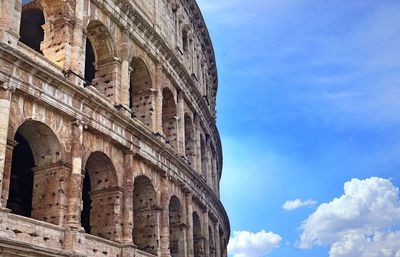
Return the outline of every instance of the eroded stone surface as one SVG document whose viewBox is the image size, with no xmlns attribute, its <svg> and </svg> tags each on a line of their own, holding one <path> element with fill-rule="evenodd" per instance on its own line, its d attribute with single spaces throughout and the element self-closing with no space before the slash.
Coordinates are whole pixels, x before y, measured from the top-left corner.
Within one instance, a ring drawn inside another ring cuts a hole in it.
<svg viewBox="0 0 400 257">
<path fill-rule="evenodd" d="M 212 45 L 195 1 L 137 0 L 133 1 L 59 0 L 12 1 L 0 0 L 0 254 L 6 256 L 111 256 L 115 257 L 154 256 L 170 257 L 199 256 L 225 257 L 230 230 L 228 218 L 219 200 L 219 183 L 222 159 L 220 140 L 215 124 L 216 71 Z"/>
</svg>

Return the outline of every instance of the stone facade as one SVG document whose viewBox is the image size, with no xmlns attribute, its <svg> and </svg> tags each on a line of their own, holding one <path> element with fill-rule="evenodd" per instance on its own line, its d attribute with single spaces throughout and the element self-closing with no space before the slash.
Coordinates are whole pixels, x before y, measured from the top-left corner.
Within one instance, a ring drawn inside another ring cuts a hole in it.
<svg viewBox="0 0 400 257">
<path fill-rule="evenodd" d="M 217 78 L 213 48 L 199 8 L 194 0 L 0 0 L 0 256 L 63 256 L 128 257 L 139 256 L 184 257 L 227 257 L 226 248 L 230 233 L 229 219 L 219 198 L 219 184 L 222 166 L 222 155 L 219 135 L 215 123 L 215 109 Z"/>
</svg>

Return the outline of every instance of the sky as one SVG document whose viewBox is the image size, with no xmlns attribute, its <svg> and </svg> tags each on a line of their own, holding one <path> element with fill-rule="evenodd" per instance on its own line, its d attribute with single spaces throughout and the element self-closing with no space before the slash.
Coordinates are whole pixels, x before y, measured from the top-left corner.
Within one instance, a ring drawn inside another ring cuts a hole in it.
<svg viewBox="0 0 400 257">
<path fill-rule="evenodd" d="M 400 257 L 400 203 L 399 199 L 400 171 L 400 2 L 396 0 L 354 0 L 350 1 L 330 0 L 319 1 L 301 0 L 198 0 L 214 45 L 219 77 L 219 86 L 217 100 L 217 120 L 223 147 L 224 163 L 221 184 L 221 199 L 227 210 L 231 225 L 231 237 L 228 249 L 230 257 Z"/>
</svg>

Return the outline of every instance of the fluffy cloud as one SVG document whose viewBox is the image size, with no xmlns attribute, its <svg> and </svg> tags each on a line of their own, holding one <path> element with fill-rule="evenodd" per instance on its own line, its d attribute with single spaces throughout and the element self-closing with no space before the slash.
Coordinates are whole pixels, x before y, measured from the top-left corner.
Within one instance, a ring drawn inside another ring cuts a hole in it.
<svg viewBox="0 0 400 257">
<path fill-rule="evenodd" d="M 267 232 L 264 230 L 256 233 L 252 233 L 247 231 L 234 231 L 233 236 L 230 240 L 228 247 L 228 252 L 235 257 L 262 257 L 267 255 L 275 248 L 279 247 L 280 243 L 282 239 L 279 235 L 272 232 Z"/>
<path fill-rule="evenodd" d="M 317 202 L 313 200 L 309 199 L 308 200 L 294 199 L 296 200 L 291 200 L 287 201 L 283 204 L 282 208 L 287 211 L 291 211 L 297 209 L 301 207 L 307 206 L 311 206 L 316 204 Z"/>
<path fill-rule="evenodd" d="M 344 194 L 328 203 L 321 204 L 314 213 L 309 216 L 301 225 L 302 232 L 299 243 L 299 247 L 307 249 L 317 245 L 327 245 L 331 247 L 330 252 L 330 257 L 351 257 L 355 256 L 362 257 L 400 257 L 400 244 L 398 244 L 400 237 L 400 231 L 392 231 L 390 229 L 400 225 L 400 212 L 399 189 L 388 180 L 380 178 L 373 177 L 365 180 L 354 179 L 344 184 Z"/>
</svg>

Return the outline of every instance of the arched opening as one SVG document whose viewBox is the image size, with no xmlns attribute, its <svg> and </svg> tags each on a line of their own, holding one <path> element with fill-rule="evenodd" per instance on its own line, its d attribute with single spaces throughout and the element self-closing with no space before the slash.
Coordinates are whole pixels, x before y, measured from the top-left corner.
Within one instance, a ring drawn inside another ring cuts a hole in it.
<svg viewBox="0 0 400 257">
<path fill-rule="evenodd" d="M 164 88 L 162 93 L 163 93 L 162 116 L 162 120 L 163 132 L 172 148 L 177 149 L 177 112 L 174 97 L 170 89 L 166 88 Z"/>
<path fill-rule="evenodd" d="M 61 147 L 57 137 L 51 129 L 45 124 L 37 121 L 29 120 L 21 124 L 16 131 L 14 138 L 16 145 L 13 150 L 10 172 L 4 176 L 10 178 L 9 185 L 5 184 L 4 185 L 9 193 L 7 199 L 7 208 L 11 209 L 12 213 L 59 225 L 61 225 L 64 219 L 66 202 L 66 184 L 59 181 L 69 176 L 70 170 L 60 162 L 61 158 Z"/>
<path fill-rule="evenodd" d="M 156 255 L 158 248 L 158 233 L 157 204 L 156 193 L 150 179 L 145 176 L 139 176 L 134 180 L 133 202 L 134 220 L 133 239 L 135 244 L 140 250 L 148 252 Z"/>
<path fill-rule="evenodd" d="M 204 238 L 202 235 L 200 218 L 196 212 L 193 212 L 193 243 L 194 257 L 202 257 L 204 254 Z"/>
<path fill-rule="evenodd" d="M 83 208 L 81 214 L 81 224 L 87 234 L 88 233 L 110 240 L 117 240 L 121 233 L 120 217 L 122 192 L 117 186 L 116 170 L 110 158 L 102 152 L 96 151 L 97 152 L 92 152 L 86 162 L 85 171 L 85 176 L 82 191 Z"/>
<path fill-rule="evenodd" d="M 44 31 L 42 27 L 45 23 L 45 19 L 42 6 L 39 3 L 39 1 L 23 1 L 22 5 L 22 9 L 20 27 L 20 37 L 19 41 L 26 45 L 37 52 L 43 54 L 41 50 L 41 43 L 44 39 Z"/>
<path fill-rule="evenodd" d="M 95 77 L 96 70 L 95 65 L 95 60 L 96 62 L 94 51 L 91 43 L 89 39 L 87 37 L 86 41 L 85 60 L 85 69 L 84 76 L 85 80 L 91 83 Z"/>
<path fill-rule="evenodd" d="M 132 61 L 130 66 L 132 70 L 130 76 L 129 103 L 129 107 L 135 116 L 141 121 L 148 126 L 152 126 L 155 108 L 154 104 L 155 104 L 151 78 L 150 73 L 147 67 L 143 61 L 139 58 L 134 58 Z"/>
<path fill-rule="evenodd" d="M 94 86 L 98 91 L 108 97 L 114 97 L 115 91 L 117 72 L 117 62 L 115 58 L 115 49 L 111 35 L 107 28 L 100 21 L 91 21 L 87 28 L 87 34 L 85 60 L 85 69 L 84 78 Z"/>
<path fill-rule="evenodd" d="M 81 225 L 84 229 L 86 233 L 90 234 L 91 232 L 90 226 L 91 222 L 90 223 L 91 203 L 90 193 L 91 191 L 91 182 L 88 174 L 85 174 L 82 187 L 82 198 L 83 204 L 81 214 Z"/>
<path fill-rule="evenodd" d="M 186 112 L 184 121 L 185 129 L 185 150 L 186 158 L 188 159 L 189 163 L 189 164 L 193 166 L 195 157 L 195 153 L 194 151 L 195 147 L 194 134 L 193 123 L 191 118 Z"/>
<path fill-rule="evenodd" d="M 184 242 L 183 235 L 183 231 L 182 212 L 181 205 L 177 197 L 173 196 L 170 201 L 169 206 L 169 213 L 170 243 L 170 252 L 172 257 L 184 257 L 183 246 Z"/>
<path fill-rule="evenodd" d="M 183 28 L 185 29 L 182 29 L 182 47 L 184 51 L 187 51 L 188 49 L 188 33 L 187 29 Z"/>
<path fill-rule="evenodd" d="M 215 253 L 214 236 L 213 231 L 211 227 L 209 226 L 209 254 L 210 257 L 215 257 Z"/>
<path fill-rule="evenodd" d="M 203 135 L 200 135 L 200 145 L 201 163 L 201 173 L 205 180 L 207 180 L 207 163 L 206 148 L 206 144 Z"/>
<path fill-rule="evenodd" d="M 12 159 L 11 177 L 10 184 L 9 196 L 7 204 L 7 208 L 11 210 L 11 214 L 12 213 L 27 217 L 31 217 L 32 202 L 33 180 L 33 173 L 32 169 L 35 166 L 34 161 L 32 150 L 27 140 L 17 131 L 14 138 L 17 144 L 14 148 Z"/>
</svg>

